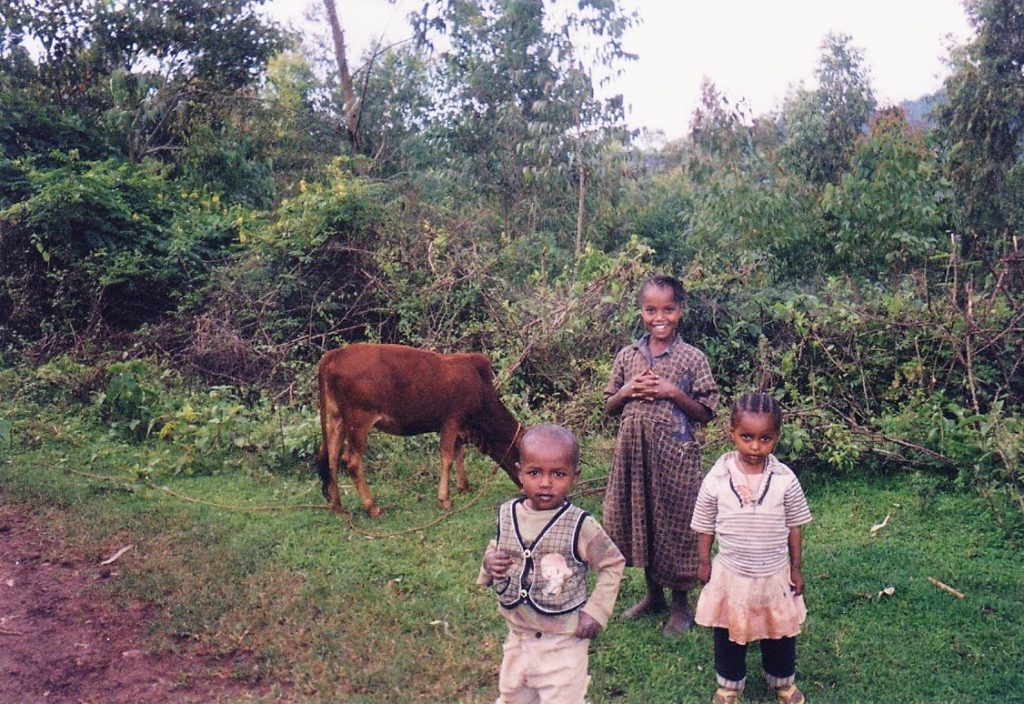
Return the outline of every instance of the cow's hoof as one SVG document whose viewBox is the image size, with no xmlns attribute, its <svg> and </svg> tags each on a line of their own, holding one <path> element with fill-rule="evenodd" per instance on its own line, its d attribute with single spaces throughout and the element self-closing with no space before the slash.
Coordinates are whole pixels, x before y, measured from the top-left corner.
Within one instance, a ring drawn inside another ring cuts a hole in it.
<svg viewBox="0 0 1024 704">
<path fill-rule="evenodd" d="M 367 509 L 370 518 L 375 519 L 379 518 L 384 515 L 384 511 L 375 505 Z"/>
<path fill-rule="evenodd" d="M 466 493 L 470 491 L 470 485 L 467 481 L 467 483 L 463 485 L 459 485 L 458 488 L 459 492 L 464 493 Z"/>
<path fill-rule="evenodd" d="M 447 511 L 452 510 L 452 502 L 449 500 L 439 500 L 439 505 L 442 510 Z"/>
</svg>

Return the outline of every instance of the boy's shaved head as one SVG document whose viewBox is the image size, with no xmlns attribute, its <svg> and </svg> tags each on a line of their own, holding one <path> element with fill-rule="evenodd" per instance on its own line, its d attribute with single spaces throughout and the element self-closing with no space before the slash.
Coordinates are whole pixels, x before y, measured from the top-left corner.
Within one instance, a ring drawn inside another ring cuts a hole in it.
<svg viewBox="0 0 1024 704">
<path fill-rule="evenodd" d="M 540 444 L 558 445 L 564 448 L 567 454 L 571 459 L 571 466 L 578 471 L 580 451 L 578 439 L 572 431 L 562 426 L 553 424 L 541 424 L 527 428 L 520 441 L 520 454 L 527 454 L 531 446 L 535 447 Z"/>
</svg>

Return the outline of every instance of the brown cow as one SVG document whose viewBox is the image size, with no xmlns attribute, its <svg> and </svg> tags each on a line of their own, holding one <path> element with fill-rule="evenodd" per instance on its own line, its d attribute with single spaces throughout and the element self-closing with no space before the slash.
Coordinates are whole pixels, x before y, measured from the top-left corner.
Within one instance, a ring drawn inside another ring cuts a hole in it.
<svg viewBox="0 0 1024 704">
<path fill-rule="evenodd" d="M 448 486 L 450 465 L 455 462 L 459 490 L 466 491 L 469 487 L 464 466 L 464 444 L 469 441 L 496 461 L 519 486 L 517 468 L 520 425 L 501 402 L 493 386 L 493 372 L 487 356 L 474 353 L 444 354 L 398 345 L 358 343 L 326 353 L 320 361 L 318 376 L 322 441 L 317 463 L 323 492 L 335 512 L 341 511 L 337 477 L 339 461 L 345 465 L 371 518 L 381 514 L 370 493 L 364 476 L 363 455 L 370 430 L 375 427 L 390 434 L 406 436 L 434 432 L 440 432 L 441 468 L 438 498 L 441 509 L 451 509 Z"/>
</svg>

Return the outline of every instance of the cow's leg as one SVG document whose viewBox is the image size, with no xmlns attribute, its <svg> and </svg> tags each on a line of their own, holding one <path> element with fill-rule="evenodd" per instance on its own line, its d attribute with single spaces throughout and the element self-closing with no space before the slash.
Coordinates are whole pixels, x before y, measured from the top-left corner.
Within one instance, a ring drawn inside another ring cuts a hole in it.
<svg viewBox="0 0 1024 704">
<path fill-rule="evenodd" d="M 371 518 L 378 518 L 383 512 L 374 502 L 366 481 L 363 457 L 369 433 L 376 421 L 376 417 L 360 414 L 352 414 L 356 417 L 346 419 L 345 427 L 346 443 L 345 451 L 342 458 L 357 490 L 364 506 Z"/>
<path fill-rule="evenodd" d="M 328 485 L 325 493 L 331 510 L 337 513 L 341 513 L 340 493 L 338 481 L 338 467 L 342 452 L 343 437 L 342 432 L 343 420 L 340 415 L 328 416 L 324 429 L 324 437 L 326 460 L 329 473 Z"/>
<path fill-rule="evenodd" d="M 447 423 L 440 432 L 441 468 L 438 490 L 438 502 L 441 510 L 448 510 L 452 508 L 449 492 L 450 467 L 458 455 L 458 427 Z M 455 468 L 459 471 L 458 463 Z"/>
<path fill-rule="evenodd" d="M 457 484 L 459 491 L 464 493 L 469 491 L 470 487 L 465 468 L 465 448 L 466 442 L 464 438 L 458 437 L 455 443 L 454 463 L 456 468 L 457 480 Z"/>
</svg>

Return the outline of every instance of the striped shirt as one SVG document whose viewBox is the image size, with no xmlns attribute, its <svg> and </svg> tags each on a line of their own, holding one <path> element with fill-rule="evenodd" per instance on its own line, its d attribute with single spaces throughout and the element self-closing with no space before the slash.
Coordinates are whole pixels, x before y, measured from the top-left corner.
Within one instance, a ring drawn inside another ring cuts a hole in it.
<svg viewBox="0 0 1024 704">
<path fill-rule="evenodd" d="M 718 543 L 718 560 L 731 570 L 744 576 L 754 578 L 772 575 L 785 567 L 789 560 L 788 538 L 790 529 L 808 523 L 811 519 L 810 509 L 796 475 L 773 455 L 769 455 L 759 483 L 751 489 L 747 482 L 753 477 L 744 476 L 740 470 L 736 451 L 721 456 L 703 480 L 696 502 L 690 527 L 696 532 L 715 535 Z"/>
</svg>

